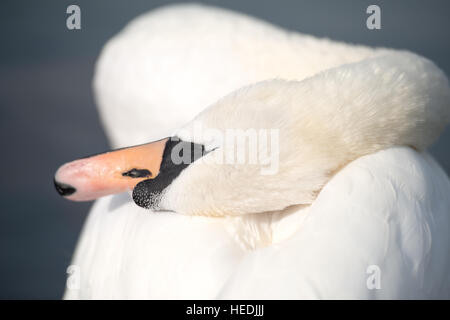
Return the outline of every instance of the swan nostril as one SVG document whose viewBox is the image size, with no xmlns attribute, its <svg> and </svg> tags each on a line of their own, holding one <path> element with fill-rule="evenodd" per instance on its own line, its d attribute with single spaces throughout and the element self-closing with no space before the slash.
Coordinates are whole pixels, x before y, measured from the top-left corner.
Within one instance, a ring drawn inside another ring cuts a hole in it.
<svg viewBox="0 0 450 320">
<path fill-rule="evenodd" d="M 54 184 L 57 191 L 61 196 L 67 196 L 71 195 L 76 192 L 76 189 L 73 187 L 67 184 L 62 183 L 55 180 L 54 179 Z"/>
<path fill-rule="evenodd" d="M 133 178 L 151 177 L 152 175 L 152 174 L 149 170 L 145 169 L 138 169 L 134 168 L 126 172 L 122 173 L 122 176 L 127 176 Z"/>
</svg>

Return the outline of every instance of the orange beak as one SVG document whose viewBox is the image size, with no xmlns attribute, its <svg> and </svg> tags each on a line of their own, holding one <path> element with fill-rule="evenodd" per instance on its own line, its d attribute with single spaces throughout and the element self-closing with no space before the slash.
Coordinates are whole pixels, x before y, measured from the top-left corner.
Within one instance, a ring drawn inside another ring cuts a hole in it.
<svg viewBox="0 0 450 320">
<path fill-rule="evenodd" d="M 84 201 L 93 200 L 106 195 L 118 193 L 131 190 L 141 181 L 155 178 L 159 173 L 162 160 L 166 144 L 169 138 L 142 145 L 121 149 L 90 157 L 73 161 L 65 164 L 58 169 L 55 175 L 55 185 L 58 192 L 66 198 L 75 201 Z"/>
</svg>

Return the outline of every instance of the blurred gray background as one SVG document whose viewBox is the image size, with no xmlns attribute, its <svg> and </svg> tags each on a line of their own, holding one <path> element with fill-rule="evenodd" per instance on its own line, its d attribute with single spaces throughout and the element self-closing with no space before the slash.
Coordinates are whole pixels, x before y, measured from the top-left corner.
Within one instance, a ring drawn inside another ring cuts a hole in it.
<svg viewBox="0 0 450 320">
<path fill-rule="evenodd" d="M 82 156 L 106 150 L 108 145 L 99 122 L 92 96 L 91 83 L 95 61 L 104 43 L 134 17 L 150 9 L 169 3 L 169 1 L 82 0 L 26 1 L 1 1 L 0 18 L 0 122 L 1 160 L 0 225 L 0 299 L 60 299 L 64 290 L 66 273 L 78 236 L 91 203 L 76 203 L 63 200 L 54 191 L 52 179 L 55 171 L 60 164 Z M 242 1 L 229 1 L 203 1 L 208 3 L 254 15 L 286 28 L 333 39 L 370 45 L 409 49 L 433 60 L 450 76 L 449 1 L 367 1 L 363 0 L 345 1 Z M 449 173 L 450 171 L 450 131 L 448 129 L 431 151 Z M 374 31 L 366 29 L 366 8 L 371 4 L 378 4 L 382 11 L 382 29 Z M 66 28 L 66 7 L 74 3 L 81 7 L 82 30 L 71 31 Z"/>
</svg>

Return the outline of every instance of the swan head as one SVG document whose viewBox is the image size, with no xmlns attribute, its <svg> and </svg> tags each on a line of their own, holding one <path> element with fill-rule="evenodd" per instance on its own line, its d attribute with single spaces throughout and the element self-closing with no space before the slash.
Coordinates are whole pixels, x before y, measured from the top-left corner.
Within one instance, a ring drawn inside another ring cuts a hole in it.
<svg viewBox="0 0 450 320">
<path fill-rule="evenodd" d="M 301 104 L 307 104 L 297 82 L 271 80 L 243 88 L 223 98 L 205 110 L 192 121 L 175 132 L 171 137 L 147 144 L 122 149 L 70 162 L 59 168 L 55 176 L 55 184 L 59 192 L 68 199 L 79 201 L 90 200 L 109 194 L 133 189 L 132 196 L 137 205 L 154 210 L 167 210 L 185 214 L 214 216 L 235 215 L 282 209 L 290 205 L 311 203 L 328 179 L 350 156 L 341 142 L 328 135 L 328 130 L 319 127 L 314 119 Z"/>
<path fill-rule="evenodd" d="M 59 192 L 70 200 L 90 200 L 108 194 L 132 190 L 133 199 L 137 205 L 154 210 L 167 210 L 190 215 L 223 216 L 281 210 L 292 205 L 311 204 L 323 187 L 338 170 L 358 157 L 397 145 L 410 146 L 422 151 L 438 136 L 448 122 L 449 89 L 447 80 L 425 61 L 422 70 L 417 62 L 412 73 L 404 72 L 412 64 L 404 56 L 391 60 L 382 58 L 371 62 L 349 67 L 345 70 L 331 70 L 302 81 L 269 80 L 242 88 L 226 96 L 200 113 L 196 118 L 168 138 L 147 144 L 118 150 L 68 163 L 59 168 L 55 176 L 55 183 Z M 416 78 L 416 72 L 421 74 L 420 82 Z M 379 70 L 390 70 L 383 73 Z"/>
</svg>

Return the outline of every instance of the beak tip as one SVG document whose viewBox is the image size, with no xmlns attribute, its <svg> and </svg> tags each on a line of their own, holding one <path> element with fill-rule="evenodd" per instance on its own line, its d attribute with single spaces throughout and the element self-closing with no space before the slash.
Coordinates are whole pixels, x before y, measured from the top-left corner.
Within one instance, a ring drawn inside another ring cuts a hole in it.
<svg viewBox="0 0 450 320">
<path fill-rule="evenodd" d="M 54 184 L 57 191 L 61 196 L 66 197 L 64 196 L 69 196 L 75 193 L 77 189 L 72 186 L 64 183 L 58 182 L 55 178 L 54 180 Z"/>
</svg>

